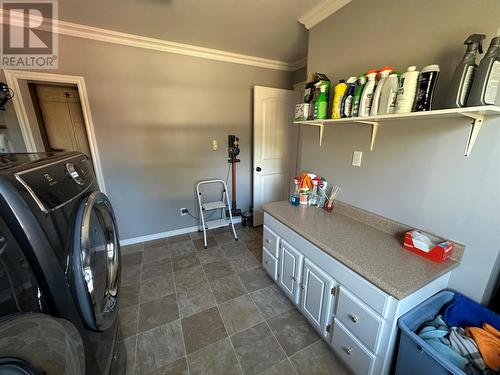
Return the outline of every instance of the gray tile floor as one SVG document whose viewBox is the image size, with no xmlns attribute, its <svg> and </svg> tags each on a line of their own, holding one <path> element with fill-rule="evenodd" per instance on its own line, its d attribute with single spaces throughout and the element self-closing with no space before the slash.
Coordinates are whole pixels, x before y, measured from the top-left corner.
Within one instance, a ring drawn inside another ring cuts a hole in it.
<svg viewBox="0 0 500 375">
<path fill-rule="evenodd" d="M 251 228 L 238 226 L 239 241 L 235 242 L 227 227 L 209 233 L 209 249 L 204 249 L 200 233 L 195 233 L 124 247 L 123 260 L 119 342 L 121 350 L 117 374 L 178 374 L 205 375 L 246 374 L 250 375 L 309 374 L 342 374 L 347 373 L 326 345 L 268 276 L 260 265 L 262 258 L 262 228 Z"/>
</svg>

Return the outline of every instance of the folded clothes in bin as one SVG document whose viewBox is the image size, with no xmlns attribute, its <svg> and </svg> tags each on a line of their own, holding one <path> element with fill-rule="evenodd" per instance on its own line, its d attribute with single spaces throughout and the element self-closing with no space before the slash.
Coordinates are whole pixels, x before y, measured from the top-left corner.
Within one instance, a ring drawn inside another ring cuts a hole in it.
<svg viewBox="0 0 500 375">
<path fill-rule="evenodd" d="M 500 316 L 487 308 L 464 296 L 459 293 L 455 293 L 453 300 L 448 306 L 446 306 L 443 312 L 443 319 L 449 326 L 468 327 L 482 327 L 484 322 L 485 323 L 489 324 L 499 330 L 500 330 Z"/>
</svg>

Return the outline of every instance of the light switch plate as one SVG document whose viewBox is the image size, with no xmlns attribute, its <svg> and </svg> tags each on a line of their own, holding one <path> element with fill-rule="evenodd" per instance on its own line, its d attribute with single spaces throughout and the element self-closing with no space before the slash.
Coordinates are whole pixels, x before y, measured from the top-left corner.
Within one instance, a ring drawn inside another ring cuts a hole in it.
<svg viewBox="0 0 500 375">
<path fill-rule="evenodd" d="M 362 154 L 362 152 L 360 151 L 354 151 L 353 154 L 352 161 L 352 165 L 355 166 L 361 166 Z"/>
<path fill-rule="evenodd" d="M 212 149 L 213 151 L 217 151 L 218 149 L 218 143 L 217 139 L 213 139 L 212 144 Z"/>
</svg>

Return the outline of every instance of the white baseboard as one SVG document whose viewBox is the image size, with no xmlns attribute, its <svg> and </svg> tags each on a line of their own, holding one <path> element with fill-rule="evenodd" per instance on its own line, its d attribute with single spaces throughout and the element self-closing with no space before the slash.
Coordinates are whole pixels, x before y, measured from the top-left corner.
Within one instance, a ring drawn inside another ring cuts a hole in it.
<svg viewBox="0 0 500 375">
<path fill-rule="evenodd" d="M 137 237 L 121 240 L 120 241 L 120 245 L 123 246 L 150 241 L 158 239 L 166 238 L 175 236 L 185 234 L 196 232 L 198 231 L 198 226 L 192 226 L 190 227 L 182 228 L 174 230 L 157 233 L 144 236 Z M 234 218 L 234 223 L 236 224 L 241 222 L 241 217 L 236 217 L 238 218 Z"/>
</svg>

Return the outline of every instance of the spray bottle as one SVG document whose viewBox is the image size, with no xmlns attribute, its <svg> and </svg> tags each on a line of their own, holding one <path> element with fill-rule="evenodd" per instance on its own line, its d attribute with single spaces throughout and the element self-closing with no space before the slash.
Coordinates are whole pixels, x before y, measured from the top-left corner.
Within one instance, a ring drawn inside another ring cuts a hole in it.
<svg viewBox="0 0 500 375">
<path fill-rule="evenodd" d="M 445 104 L 445 108 L 458 108 L 466 105 L 474 77 L 478 67 L 476 63 L 476 57 L 478 53 L 483 53 L 482 45 L 482 41 L 486 36 L 483 34 L 472 34 L 463 42 L 467 47 L 465 54 L 456 69 L 452 79 L 448 97 L 447 98 Z"/>
<path fill-rule="evenodd" d="M 481 61 L 471 88 L 467 102 L 467 106 L 493 105 L 495 104 L 500 105 L 500 95 L 498 95 L 500 89 L 500 36 L 497 36 L 492 39 L 489 47 L 485 55 Z"/>
<path fill-rule="evenodd" d="M 359 107 L 358 116 L 369 116 L 373 100 L 374 93 L 376 84 L 376 78 L 378 74 L 378 70 L 369 70 L 366 75 L 368 79 L 361 96 Z"/>
<path fill-rule="evenodd" d="M 358 77 L 358 85 L 355 90 L 353 100 L 353 104 L 352 117 L 357 117 L 358 115 L 361 96 L 365 86 L 366 82 L 366 76 L 363 74 Z"/>
<path fill-rule="evenodd" d="M 343 98 L 343 100 L 341 104 L 341 110 L 340 110 L 342 119 L 343 118 L 347 118 L 352 116 L 353 101 L 357 78 L 355 77 L 350 77 L 347 81 L 347 86 L 348 84 L 347 90 Z"/>
</svg>

